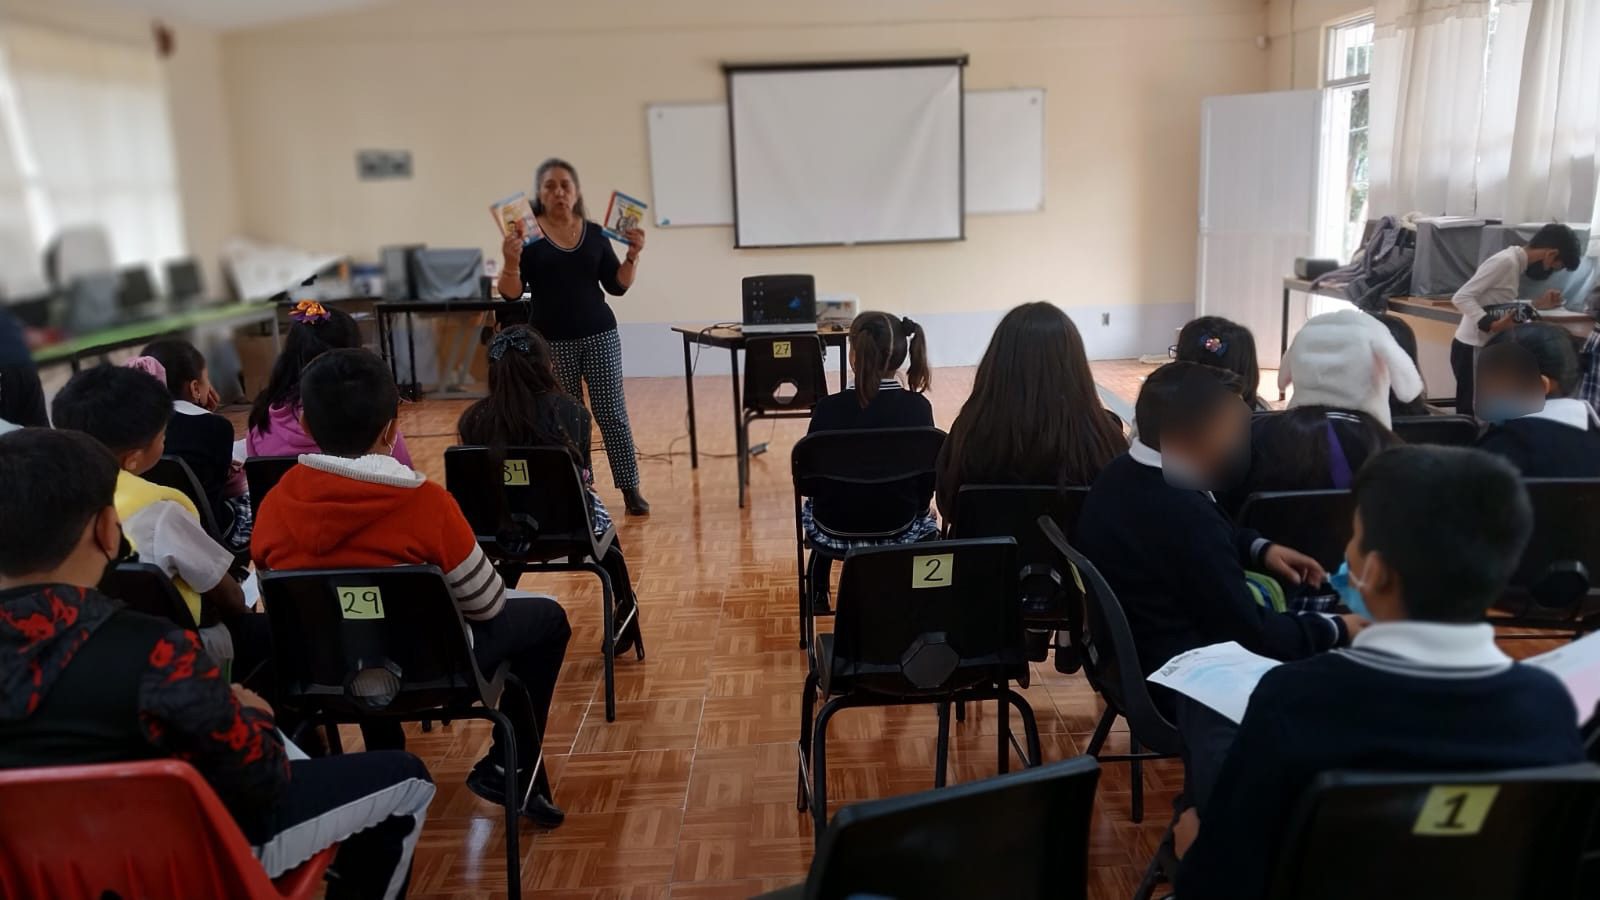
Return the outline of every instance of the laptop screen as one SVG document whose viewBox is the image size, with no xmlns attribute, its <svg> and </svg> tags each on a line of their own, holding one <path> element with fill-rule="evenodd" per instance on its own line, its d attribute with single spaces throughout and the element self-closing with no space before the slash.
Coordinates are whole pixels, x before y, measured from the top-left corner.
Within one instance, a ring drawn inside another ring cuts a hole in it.
<svg viewBox="0 0 1600 900">
<path fill-rule="evenodd" d="M 751 325 L 796 324 L 814 324 L 816 320 L 816 305 L 814 279 L 808 275 L 774 275 L 745 278 L 743 282 L 744 306 L 744 324 Z"/>
</svg>

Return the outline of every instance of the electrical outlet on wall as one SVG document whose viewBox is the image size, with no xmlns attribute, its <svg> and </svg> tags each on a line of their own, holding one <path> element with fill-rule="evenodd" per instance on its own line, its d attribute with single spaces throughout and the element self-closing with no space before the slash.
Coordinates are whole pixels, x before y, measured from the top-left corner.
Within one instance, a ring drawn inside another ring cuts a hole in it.
<svg viewBox="0 0 1600 900">
<path fill-rule="evenodd" d="M 1101 316 L 1101 326 L 1109 326 L 1110 322 L 1110 312 L 1103 312 Z"/>
</svg>

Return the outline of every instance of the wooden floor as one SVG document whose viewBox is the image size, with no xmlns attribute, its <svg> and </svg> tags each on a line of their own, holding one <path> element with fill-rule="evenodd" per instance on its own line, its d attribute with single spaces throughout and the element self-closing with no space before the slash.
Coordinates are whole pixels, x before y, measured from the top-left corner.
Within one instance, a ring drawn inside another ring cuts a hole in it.
<svg viewBox="0 0 1600 900">
<path fill-rule="evenodd" d="M 794 808 L 796 745 L 805 657 L 798 644 L 793 508 L 788 468 L 789 449 L 805 428 L 805 421 L 756 424 L 751 442 L 770 441 L 771 450 L 753 460 L 751 499 L 745 510 L 737 508 L 730 391 L 726 376 L 696 381 L 702 456 L 698 470 L 689 467 L 682 379 L 630 379 L 626 386 L 651 517 L 626 518 L 603 459 L 596 457 L 602 495 L 615 514 L 639 594 L 648 660 L 618 660 L 618 721 L 605 723 L 601 679 L 599 592 L 592 581 L 573 576 L 527 577 L 519 587 L 553 593 L 565 606 L 575 632 L 555 696 L 545 750 L 557 800 L 569 817 L 557 831 L 522 828 L 524 896 L 538 898 L 740 898 L 804 879 L 813 847 L 810 817 Z M 463 786 L 464 776 L 490 743 L 487 725 L 458 722 L 426 735 L 412 727 L 408 747 L 424 759 L 440 786 L 416 853 L 413 897 L 495 897 L 506 893 L 500 809 L 478 799 Z M 921 790 L 933 785 L 935 718 L 931 708 L 844 711 L 834 720 L 829 749 L 830 800 L 837 805 Z M 1089 896 L 1098 900 L 1129 897 L 1161 835 L 1182 775 L 1178 763 L 1147 764 L 1145 823 L 1130 822 L 1128 765 L 1108 764 L 1102 773 L 1090 851 Z M 1038 715 L 1047 761 L 1079 754 L 1104 707 L 1080 675 L 1061 676 L 1048 664 L 1034 666 L 1032 685 L 1023 693 Z M 419 469 L 442 479 L 442 455 L 465 401 L 431 399 L 404 407 L 401 420 Z M 996 772 L 993 709 L 986 707 L 954 727 L 952 781 L 978 779 Z M 940 369 L 931 394 L 938 423 L 947 429 L 970 389 L 972 369 Z M 1099 383 L 1131 401 L 1148 366 L 1120 362 L 1095 364 Z M 1117 733 L 1108 749 L 1126 748 L 1126 732 Z M 347 729 L 347 746 L 358 744 L 358 734 Z"/>
</svg>

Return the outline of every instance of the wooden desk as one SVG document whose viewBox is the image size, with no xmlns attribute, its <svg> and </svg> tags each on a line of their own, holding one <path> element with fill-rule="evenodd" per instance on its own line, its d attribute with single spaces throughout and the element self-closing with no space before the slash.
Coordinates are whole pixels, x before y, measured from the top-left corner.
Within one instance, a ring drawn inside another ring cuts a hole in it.
<svg viewBox="0 0 1600 900">
<path fill-rule="evenodd" d="M 691 463 L 692 468 L 698 468 L 698 447 L 694 395 L 692 346 L 696 344 L 704 346 L 728 349 L 730 353 L 735 433 L 737 437 L 743 415 L 739 366 L 739 353 L 745 347 L 746 337 L 739 325 L 718 324 L 714 325 L 673 325 L 672 330 L 682 336 Z M 825 346 L 836 346 L 840 348 L 839 367 L 841 390 L 848 381 L 847 344 L 848 329 L 837 326 L 825 325 L 819 327 L 816 333 Z"/>
<path fill-rule="evenodd" d="M 421 386 L 417 376 L 415 337 L 412 315 L 418 313 L 445 314 L 467 312 L 477 313 L 528 308 L 532 301 L 524 300 L 509 301 L 500 299 L 482 300 L 475 299 L 450 301 L 395 300 L 375 303 L 373 307 L 378 324 L 380 347 L 398 386 L 397 358 L 390 321 L 390 317 L 402 315 L 406 318 L 410 383 L 401 387 L 402 394 L 413 401 L 421 398 Z"/>
<path fill-rule="evenodd" d="M 1389 310 L 1394 313 L 1453 324 L 1459 323 L 1461 316 L 1448 298 L 1430 297 L 1397 297 L 1389 300 Z M 1596 319 L 1588 314 L 1561 309 L 1539 311 L 1540 321 L 1561 326 L 1578 337 L 1586 337 L 1595 326 Z"/>
<path fill-rule="evenodd" d="M 82 359 L 142 344 L 159 337 L 184 333 L 202 326 L 248 324 L 258 322 L 276 321 L 276 305 L 269 301 L 257 301 L 199 308 L 145 319 L 91 332 L 36 349 L 33 354 L 34 362 L 40 367 L 67 362 L 75 373 L 80 370 Z"/>
</svg>

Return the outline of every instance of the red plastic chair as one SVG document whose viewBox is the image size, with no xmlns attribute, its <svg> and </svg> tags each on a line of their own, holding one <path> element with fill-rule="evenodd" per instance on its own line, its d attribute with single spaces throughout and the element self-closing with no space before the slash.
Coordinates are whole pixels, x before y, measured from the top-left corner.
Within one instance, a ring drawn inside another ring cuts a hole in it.
<svg viewBox="0 0 1600 900">
<path fill-rule="evenodd" d="M 129 899 L 163 897 L 297 898 L 313 896 L 338 847 L 330 847 L 276 880 L 269 879 L 242 832 L 213 790 L 191 765 L 175 760 L 161 760 L 0 771 L 0 897 L 42 897 L 95 900 L 111 893 Z"/>
</svg>

